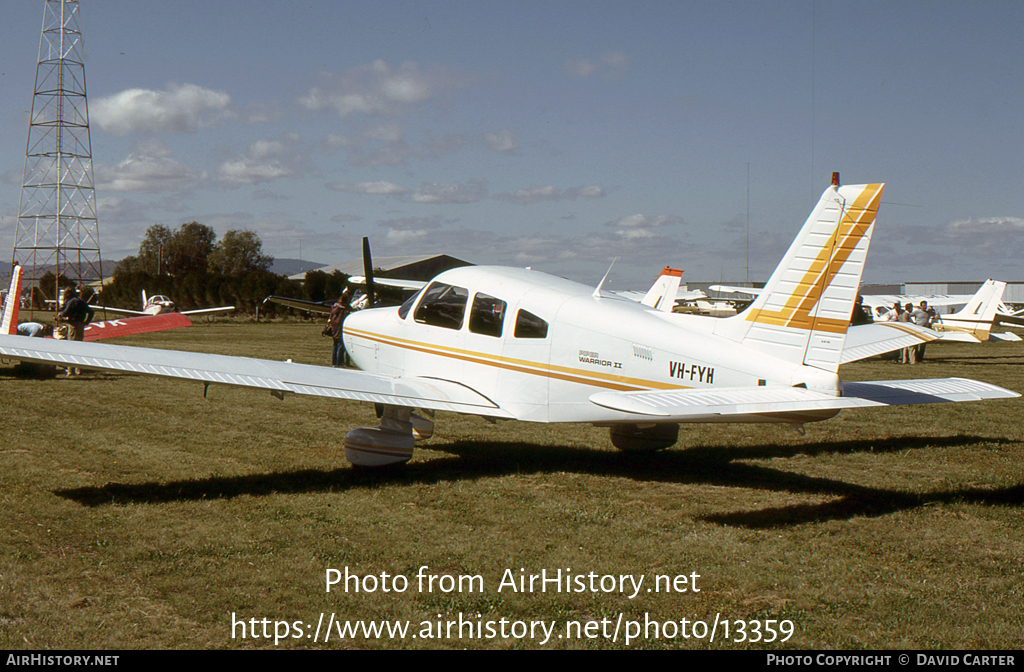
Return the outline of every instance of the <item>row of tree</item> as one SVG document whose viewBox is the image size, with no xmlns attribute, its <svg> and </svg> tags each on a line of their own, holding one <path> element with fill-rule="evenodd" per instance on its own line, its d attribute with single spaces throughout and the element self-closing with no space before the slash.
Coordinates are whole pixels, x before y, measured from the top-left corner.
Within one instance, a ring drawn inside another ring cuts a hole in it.
<svg viewBox="0 0 1024 672">
<path fill-rule="evenodd" d="M 138 308 L 143 290 L 149 295 L 163 294 L 172 298 L 181 310 L 228 305 L 235 305 L 238 311 L 253 314 L 258 306 L 261 315 L 278 314 L 290 310 L 275 304 L 261 305 L 264 298 L 272 294 L 315 301 L 334 300 L 341 293 L 347 276 L 336 272 L 332 275 L 314 271 L 307 274 L 307 283 L 290 282 L 285 276 L 269 272 L 274 259 L 262 252 L 262 242 L 256 233 L 243 230 L 230 230 L 218 241 L 212 227 L 191 221 L 174 230 L 159 224 L 148 228 L 137 255 L 127 257 L 117 264 L 112 281 L 103 288 L 101 304 L 117 307 Z"/>
<path fill-rule="evenodd" d="M 229 230 L 219 242 L 212 227 L 193 221 L 181 225 L 178 229 L 173 231 L 165 225 L 157 224 L 149 227 L 136 255 L 123 258 L 115 269 L 115 277 L 120 273 L 144 273 L 154 276 L 173 276 L 182 274 L 207 272 L 227 276 L 239 276 L 249 272 L 268 272 L 273 263 L 273 257 L 263 254 L 261 240 L 254 232 L 245 230 Z"/>
</svg>

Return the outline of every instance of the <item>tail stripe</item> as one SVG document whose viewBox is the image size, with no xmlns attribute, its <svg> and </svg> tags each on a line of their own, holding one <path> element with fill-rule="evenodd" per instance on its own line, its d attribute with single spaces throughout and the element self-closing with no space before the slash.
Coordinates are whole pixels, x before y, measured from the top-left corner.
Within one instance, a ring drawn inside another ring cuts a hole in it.
<svg viewBox="0 0 1024 672">
<path fill-rule="evenodd" d="M 806 330 L 812 329 L 834 333 L 845 333 L 850 321 L 811 316 L 822 295 L 863 238 L 868 232 L 876 217 L 883 184 L 874 184 L 866 186 L 842 216 L 842 220 L 836 228 L 829 244 L 822 246 L 794 290 L 786 299 L 784 306 L 780 310 L 752 309 L 746 319 L 753 322 Z"/>
</svg>

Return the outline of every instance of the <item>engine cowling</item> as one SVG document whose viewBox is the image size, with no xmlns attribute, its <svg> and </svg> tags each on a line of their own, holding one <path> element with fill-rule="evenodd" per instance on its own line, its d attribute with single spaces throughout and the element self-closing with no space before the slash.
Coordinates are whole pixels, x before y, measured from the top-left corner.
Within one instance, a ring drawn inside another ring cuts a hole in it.
<svg viewBox="0 0 1024 672">
<path fill-rule="evenodd" d="M 662 423 L 652 425 L 642 426 L 634 424 L 626 424 L 614 425 L 610 427 L 610 436 L 612 444 L 617 448 L 624 451 L 646 452 L 666 449 L 678 442 L 679 425 L 674 423 Z"/>
</svg>

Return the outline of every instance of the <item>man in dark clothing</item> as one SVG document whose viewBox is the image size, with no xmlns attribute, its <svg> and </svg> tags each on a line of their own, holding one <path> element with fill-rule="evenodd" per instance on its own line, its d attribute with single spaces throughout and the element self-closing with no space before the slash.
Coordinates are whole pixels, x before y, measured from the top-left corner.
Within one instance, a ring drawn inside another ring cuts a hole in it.
<svg viewBox="0 0 1024 672">
<path fill-rule="evenodd" d="M 83 341 L 85 325 L 94 318 L 94 310 L 80 296 L 80 290 L 70 290 L 72 298 L 66 301 L 64 307 L 57 316 L 58 321 L 66 322 L 70 327 L 69 340 Z"/>
<path fill-rule="evenodd" d="M 343 327 L 344 319 L 351 310 L 350 302 L 351 298 L 351 288 L 346 288 L 332 307 L 327 324 L 321 334 L 331 336 L 333 341 L 332 356 L 332 367 L 348 366 L 348 357 L 343 345 Z"/>
<path fill-rule="evenodd" d="M 94 310 L 80 296 L 80 290 L 67 290 L 72 298 L 65 300 L 65 305 L 57 316 L 56 321 L 66 323 L 69 328 L 68 340 L 83 341 L 85 325 L 94 318 Z M 69 368 L 65 371 L 67 376 L 80 375 L 80 368 Z"/>
</svg>

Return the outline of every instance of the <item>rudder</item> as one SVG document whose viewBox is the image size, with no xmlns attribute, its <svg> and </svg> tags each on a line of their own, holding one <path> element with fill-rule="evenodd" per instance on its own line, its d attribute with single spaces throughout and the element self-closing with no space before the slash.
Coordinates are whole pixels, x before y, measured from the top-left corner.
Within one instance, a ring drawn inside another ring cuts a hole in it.
<svg viewBox="0 0 1024 672">
<path fill-rule="evenodd" d="M 723 320 L 716 333 L 787 361 L 801 363 L 833 372 L 837 371 L 857 294 L 884 184 L 840 186 L 834 184 L 826 190 L 765 287 L 748 309 L 734 317 Z"/>
</svg>

